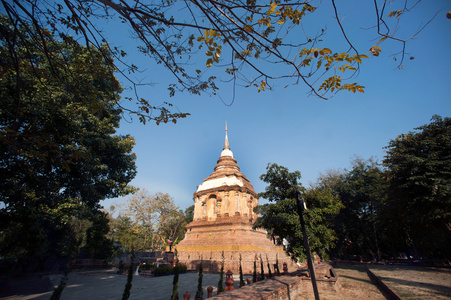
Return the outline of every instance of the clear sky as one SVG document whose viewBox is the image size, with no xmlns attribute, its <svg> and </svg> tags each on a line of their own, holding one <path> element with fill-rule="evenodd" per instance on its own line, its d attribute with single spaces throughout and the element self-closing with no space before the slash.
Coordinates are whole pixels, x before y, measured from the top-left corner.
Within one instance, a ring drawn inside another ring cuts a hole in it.
<svg viewBox="0 0 451 300">
<path fill-rule="evenodd" d="M 274 91 L 257 93 L 256 89 L 237 88 L 235 102 L 230 106 L 223 104 L 232 102 L 231 86 L 221 86 L 220 96 L 193 96 L 180 93 L 169 99 L 166 87 L 173 80 L 167 71 L 158 69 L 138 54 L 132 56 L 134 64 L 145 67 L 144 75 L 155 84 L 140 91 L 142 95 L 153 99 L 158 103 L 169 100 L 181 111 L 191 113 L 188 118 L 179 120 L 176 124 L 164 124 L 157 126 L 151 123 L 143 125 L 135 118 L 132 122 L 122 121 L 118 134 L 130 134 L 135 137 L 138 174 L 131 184 L 149 191 L 167 193 L 174 197 L 175 203 L 183 209 L 193 204 L 192 196 L 198 185 L 211 174 L 223 147 L 225 134 L 224 127 L 227 120 L 230 146 L 241 170 L 252 183 L 257 193 L 264 190 L 265 184 L 259 180 L 269 162 L 283 165 L 292 171 L 299 170 L 302 174 L 302 183 L 305 187 L 317 180 L 319 174 L 327 170 L 349 168 L 351 159 L 356 155 L 365 158 L 375 157 L 380 161 L 384 156 L 384 147 L 399 134 L 406 133 L 421 125 L 428 123 L 434 114 L 451 117 L 451 20 L 446 18 L 446 12 L 451 10 L 450 1 L 428 0 L 419 10 L 415 10 L 399 30 L 413 32 L 439 9 L 443 9 L 431 24 L 420 34 L 420 38 L 409 41 L 407 45 L 408 57 L 402 70 L 397 69 L 391 54 L 399 49 L 399 45 L 383 43 L 381 56 L 364 61 L 356 81 L 365 87 L 365 93 L 340 92 L 333 99 L 326 101 L 308 95 L 308 89 L 302 85 L 285 88 L 283 83 L 279 83 Z M 371 8 L 359 6 L 363 1 L 347 1 L 348 8 L 342 7 L 343 23 L 351 40 L 362 53 L 366 53 L 371 46 L 375 44 L 374 35 L 368 30 L 360 29 L 370 27 L 373 19 Z M 326 38 L 333 41 L 340 33 L 333 27 L 331 11 L 326 9 L 313 21 L 319 24 L 328 24 Z M 119 199 L 110 199 L 101 203 L 106 207 Z M 126 35 L 118 30 L 116 36 Z M 125 90 L 124 97 L 131 94 Z"/>
</svg>

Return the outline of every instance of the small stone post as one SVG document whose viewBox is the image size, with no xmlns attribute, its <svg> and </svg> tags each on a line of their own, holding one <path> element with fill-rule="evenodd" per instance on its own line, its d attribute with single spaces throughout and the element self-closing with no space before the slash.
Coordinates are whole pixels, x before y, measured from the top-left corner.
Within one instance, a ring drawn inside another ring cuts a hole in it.
<svg viewBox="0 0 451 300">
<path fill-rule="evenodd" d="M 213 293 L 213 288 L 212 286 L 208 286 L 207 289 L 207 298 L 211 298 Z"/>
<path fill-rule="evenodd" d="M 225 288 L 226 291 L 233 290 L 235 289 L 233 285 L 234 284 L 233 277 L 232 278 L 233 273 L 229 270 L 228 271 L 226 274 L 226 279 L 225 283 L 226 287 Z"/>
<path fill-rule="evenodd" d="M 284 274 L 288 274 L 288 267 L 286 262 L 284 262 L 283 265 L 283 270 Z"/>
<path fill-rule="evenodd" d="M 187 290 L 183 295 L 183 299 L 185 300 L 189 300 L 191 295 Z"/>
<path fill-rule="evenodd" d="M 249 286 L 252 282 L 252 279 L 251 278 L 247 278 L 247 283 Z"/>
</svg>

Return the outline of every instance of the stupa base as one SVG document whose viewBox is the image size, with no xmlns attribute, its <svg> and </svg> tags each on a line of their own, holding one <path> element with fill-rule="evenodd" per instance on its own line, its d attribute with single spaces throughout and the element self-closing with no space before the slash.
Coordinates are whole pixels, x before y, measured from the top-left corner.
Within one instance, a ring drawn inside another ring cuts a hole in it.
<svg viewBox="0 0 451 300">
<path fill-rule="evenodd" d="M 224 272 L 230 270 L 235 274 L 239 273 L 240 257 L 241 255 L 241 263 L 243 274 L 253 274 L 254 270 L 254 261 L 256 262 L 257 274 L 261 274 L 261 266 L 260 257 L 263 261 L 263 265 L 265 274 L 268 274 L 268 261 L 273 275 L 277 272 L 274 264 L 278 263 L 278 267 L 281 273 L 283 273 L 283 264 L 286 263 L 289 271 L 294 271 L 297 269 L 297 265 L 285 253 L 281 247 L 280 250 L 266 251 L 259 249 L 251 245 L 232 245 L 241 249 L 237 251 L 226 250 L 229 247 L 221 247 L 226 249 L 219 251 L 213 249 L 217 247 L 211 247 L 211 250 L 203 249 L 205 251 L 196 251 L 184 250 L 183 247 L 177 249 L 177 254 L 179 262 L 186 265 L 189 270 L 198 270 L 199 266 L 202 260 L 203 271 L 211 273 L 219 273 L 224 256 Z"/>
</svg>

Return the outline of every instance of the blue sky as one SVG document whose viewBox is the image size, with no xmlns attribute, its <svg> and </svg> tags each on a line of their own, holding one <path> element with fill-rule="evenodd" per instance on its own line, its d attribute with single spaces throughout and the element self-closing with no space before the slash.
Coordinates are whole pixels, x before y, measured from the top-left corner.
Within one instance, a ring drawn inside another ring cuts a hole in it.
<svg viewBox="0 0 451 300">
<path fill-rule="evenodd" d="M 404 69 L 399 70 L 390 55 L 399 49 L 399 45 L 383 42 L 381 56 L 363 62 L 359 76 L 355 80 L 366 88 L 364 93 L 340 92 L 328 102 L 308 95 L 308 89 L 302 85 L 284 88 L 284 83 L 277 83 L 275 90 L 258 93 L 255 88 L 237 88 L 235 102 L 230 106 L 223 105 L 232 101 L 231 86 L 221 86 L 220 97 L 207 95 L 195 96 L 179 93 L 174 98 L 168 98 L 166 88 L 172 79 L 168 73 L 152 65 L 148 59 L 133 53 L 133 45 L 128 46 L 134 63 L 145 68 L 144 76 L 154 82 L 153 86 L 145 87 L 140 90 L 141 95 L 149 97 L 157 102 L 170 101 L 181 111 L 191 113 L 188 118 L 179 120 L 177 124 L 142 124 L 136 119 L 131 122 L 122 121 L 118 134 L 130 134 L 135 137 L 138 174 L 131 184 L 149 191 L 167 193 L 174 197 L 175 203 L 183 209 L 193 204 L 192 195 L 205 178 L 211 174 L 223 147 L 225 122 L 227 121 L 230 146 L 242 171 L 251 182 L 257 193 L 264 190 L 265 184 L 259 180 L 269 162 L 283 165 L 292 171 L 299 170 L 302 174 L 302 183 L 305 187 L 317 180 L 319 174 L 329 169 L 349 168 L 351 159 L 356 155 L 366 159 L 372 157 L 382 160 L 384 156 L 384 147 L 399 134 L 406 133 L 423 124 L 429 123 L 433 114 L 451 117 L 451 21 L 444 16 L 451 7 L 449 1 L 431 0 L 410 15 L 402 25 L 400 33 L 413 30 L 439 10 L 443 10 L 418 38 L 408 42 L 407 51 L 415 60 L 406 59 Z M 361 29 L 372 25 L 371 7 L 362 7 L 361 1 L 348 1 L 349 8 L 342 8 L 342 20 L 351 40 L 363 54 L 374 44 L 374 32 Z M 339 32 L 333 25 L 331 11 L 326 8 L 312 21 L 314 25 L 328 24 L 326 38 L 334 45 L 340 45 Z M 101 203 L 106 207 L 123 199 L 110 199 Z M 211 67 L 210 74 L 221 72 Z M 125 91 L 123 96 L 131 95 L 129 91 Z"/>
</svg>

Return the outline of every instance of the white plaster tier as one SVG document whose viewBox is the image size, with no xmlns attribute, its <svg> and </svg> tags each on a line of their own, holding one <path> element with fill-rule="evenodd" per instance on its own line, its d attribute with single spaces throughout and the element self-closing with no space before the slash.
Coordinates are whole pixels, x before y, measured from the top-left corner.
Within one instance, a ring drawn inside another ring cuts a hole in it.
<svg viewBox="0 0 451 300">
<path fill-rule="evenodd" d="M 233 186 L 237 185 L 241 187 L 243 186 L 243 182 L 238 178 L 234 176 L 229 176 L 231 177 L 226 177 L 218 178 L 210 180 L 204 182 L 198 187 L 197 192 L 214 188 L 225 186 Z"/>
</svg>

